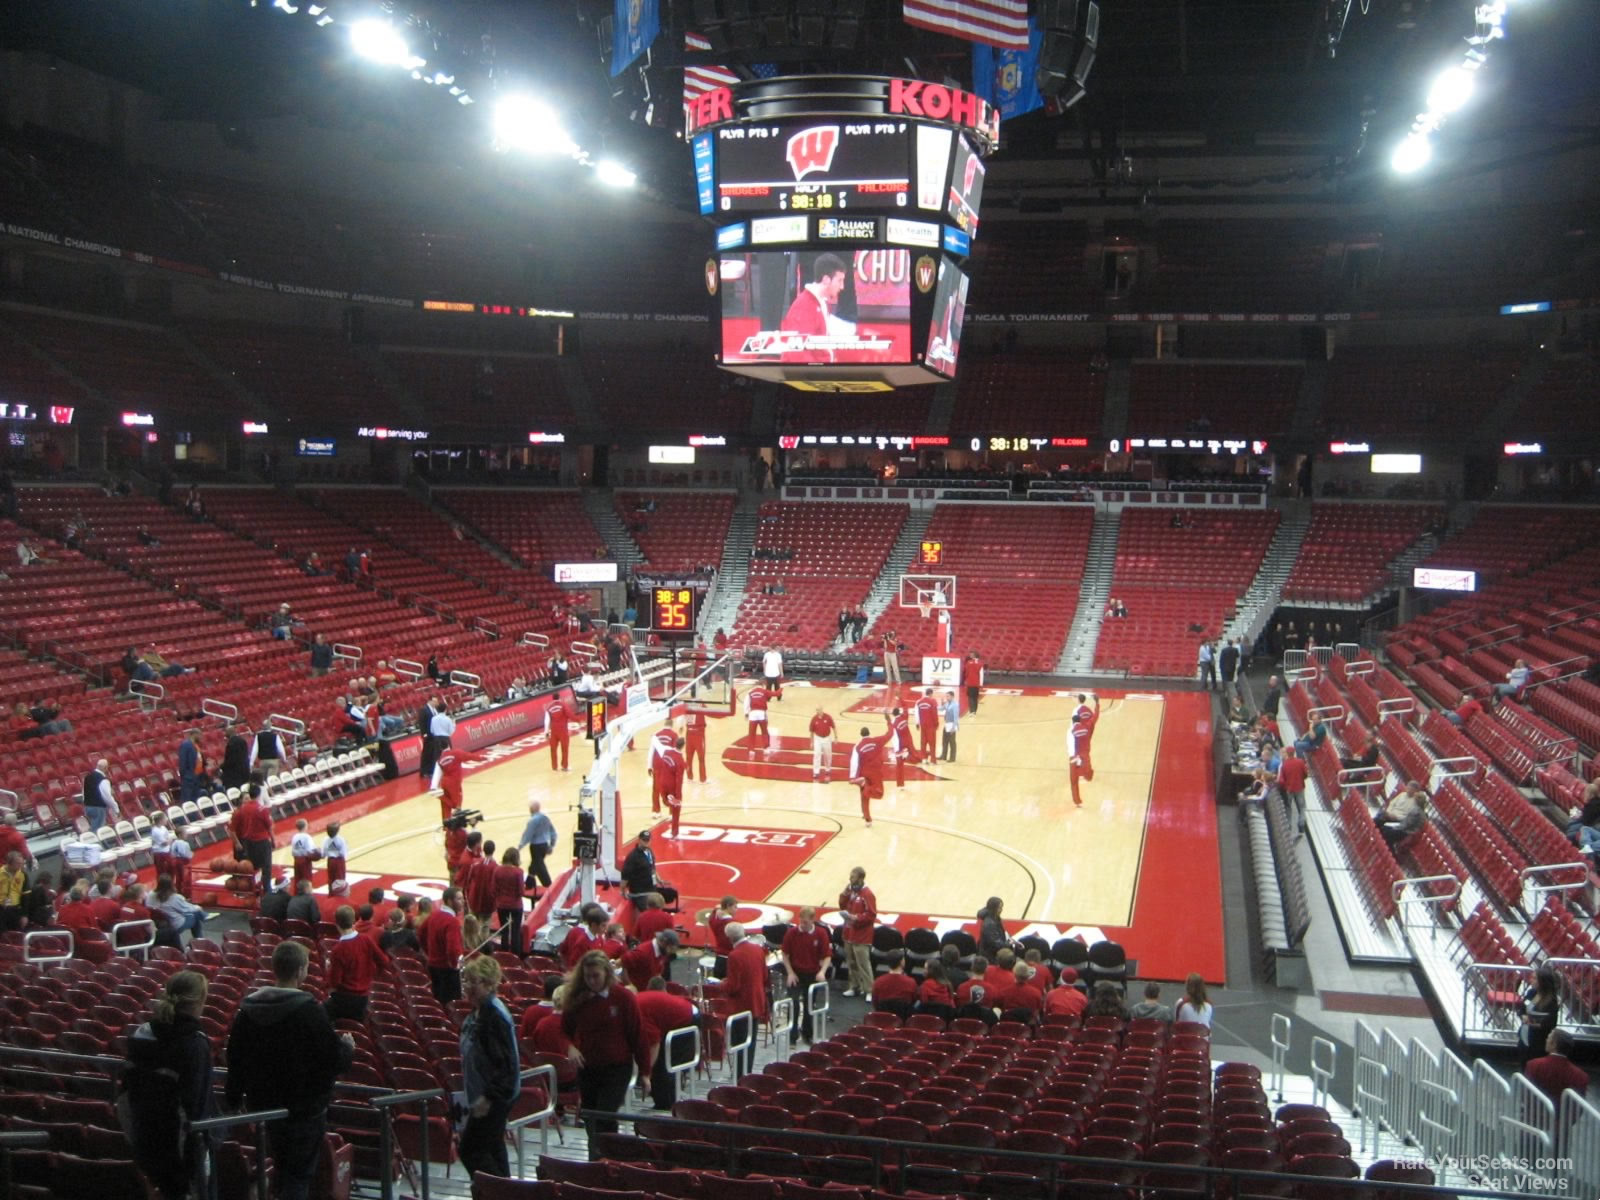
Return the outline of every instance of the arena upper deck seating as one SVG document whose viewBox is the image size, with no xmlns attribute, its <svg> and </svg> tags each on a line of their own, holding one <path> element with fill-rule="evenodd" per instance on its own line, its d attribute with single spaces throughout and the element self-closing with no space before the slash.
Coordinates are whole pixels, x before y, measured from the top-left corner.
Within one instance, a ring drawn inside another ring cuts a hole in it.
<svg viewBox="0 0 1600 1200">
<path fill-rule="evenodd" d="M 1189 432 L 1202 417 L 1208 429 L 1220 436 L 1250 436 L 1252 431 L 1272 432 L 1289 429 L 1304 368 L 1294 365 L 1273 364 L 1252 366 L 1227 363 L 1137 362 L 1132 367 L 1129 412 L 1129 431 Z"/>
<path fill-rule="evenodd" d="M 770 500 L 762 505 L 755 543 L 756 551 L 792 552 L 791 558 L 752 558 L 748 586 L 730 635 L 736 645 L 773 645 L 788 649 L 822 649 L 836 638 L 839 609 L 864 602 L 871 583 L 883 567 L 909 511 L 906 505 L 846 502 L 813 504 Z M 763 595 L 762 587 L 781 580 L 785 595 Z"/>
<path fill-rule="evenodd" d="M 1600 426 L 1600 405 L 1595 404 L 1595 397 L 1600 394 L 1600 363 L 1590 356 L 1564 356 L 1551 361 L 1542 377 L 1524 400 L 1508 429 L 1517 437 L 1554 434 L 1592 433 Z"/>
<path fill-rule="evenodd" d="M 1003 506 L 945 503 L 938 506 L 923 538 L 944 545 L 944 560 L 938 567 L 912 567 L 912 574 L 951 574 L 957 576 L 954 640 L 958 652 L 979 651 L 989 671 L 1045 673 L 1053 670 L 1075 613 L 1094 515 L 1088 508 L 1061 505 Z M 936 653 L 936 619 L 923 619 L 917 610 L 893 604 L 874 624 L 862 647 L 872 646 L 874 637 L 891 628 L 908 648 L 901 665 L 913 678 L 921 655 Z"/>
<path fill-rule="evenodd" d="M 1101 306 L 1100 291 L 1086 263 L 1088 225 L 1081 221 L 1008 220 L 985 222 L 982 235 L 974 241 L 969 311 L 1026 314 L 1091 311 Z M 1002 338 L 1000 332 L 969 322 L 964 329 L 963 372 L 971 350 L 985 348 L 985 343 Z"/>
<path fill-rule="evenodd" d="M 439 489 L 435 494 L 438 501 L 519 561 L 536 570 L 547 571 L 553 563 L 594 559 L 599 551 L 605 551 L 604 541 L 584 508 L 579 492 L 562 490 L 544 491 L 503 491 L 463 489 Z"/>
<path fill-rule="evenodd" d="M 589 394 L 608 428 L 680 434 L 742 434 L 748 424 L 751 401 L 749 382 L 717 369 L 702 345 L 682 342 L 672 347 L 594 342 L 586 343 L 581 360 Z"/>
<path fill-rule="evenodd" d="M 1285 601 L 1355 603 L 1370 602 L 1388 583 L 1384 569 L 1434 524 L 1443 522 L 1445 510 L 1437 505 L 1344 504 L 1323 502 L 1313 506 L 1311 523 L 1282 594 Z"/>
<path fill-rule="evenodd" d="M 617 515 L 629 529 L 650 567 L 659 571 L 682 571 L 720 564 L 736 500 L 732 492 L 665 492 L 653 493 L 618 491 L 613 499 Z M 647 501 L 654 503 L 653 512 L 640 512 L 640 506 Z"/>
<path fill-rule="evenodd" d="M 556 361 L 551 357 L 389 345 L 382 350 L 382 362 L 422 405 L 430 431 L 447 431 L 454 427 L 499 427 L 517 432 L 518 438 L 531 429 L 564 430 L 575 420 Z"/>
<path fill-rule="evenodd" d="M 1459 429 L 1476 428 L 1498 402 L 1523 365 L 1526 354 L 1494 345 L 1419 347 L 1351 345 L 1339 347 L 1329 366 L 1324 423 L 1328 434 L 1339 437 L 1404 434 L 1424 436 L 1444 428 Z"/>
<path fill-rule="evenodd" d="M 0 320 L 16 335 L 106 397 L 118 408 L 192 418 L 211 413 L 225 396 L 224 386 L 209 375 L 179 344 L 160 329 L 150 326 L 16 308 L 0 309 Z M 68 397 L 56 388 L 56 397 L 47 403 L 83 404 L 87 396 Z M 45 382 L 30 368 L 35 387 Z"/>
<path fill-rule="evenodd" d="M 1014 436 L 1075 432 L 1092 439 L 1099 434 L 1104 420 L 1105 373 L 1093 371 L 1086 360 L 1055 352 L 1021 349 L 990 355 L 973 355 L 963 358 L 950 428 L 951 436 L 976 434 Z"/>
<path fill-rule="evenodd" d="M 371 367 L 342 334 L 332 331 L 236 322 L 208 322 L 186 325 L 183 332 L 222 369 L 274 411 L 303 422 L 307 432 L 322 432 L 322 423 L 400 425 L 393 401 L 385 394 Z"/>
<path fill-rule="evenodd" d="M 1142 265 L 1134 293 L 1142 310 L 1224 312 L 1245 305 L 1253 312 L 1316 312 L 1325 307 L 1327 246 L 1336 233 L 1330 222 L 1307 220 L 1238 220 L 1234 221 L 1163 219 L 1154 226 L 1154 253 L 1147 266 Z"/>
<path fill-rule="evenodd" d="M 1590 512 L 1582 509 L 1520 505 L 1485 505 L 1465 529 L 1449 537 L 1426 561 L 1425 565 L 1476 570 L 1482 582 L 1498 582 L 1508 575 L 1522 575 L 1600 537 Z M 1480 606 L 1485 602 L 1483 592 L 1452 602 L 1457 607 Z"/>
<path fill-rule="evenodd" d="M 1280 519 L 1276 510 L 1223 512 L 1183 509 L 1184 528 L 1172 528 L 1173 512 L 1130 508 L 1123 515 L 1109 596 L 1124 601 L 1130 616 L 1102 622 L 1095 653 L 1095 666 L 1145 675 L 1192 676 L 1196 671 L 1196 653 L 1201 638 L 1218 638 L 1227 619 L 1254 579 Z"/>
</svg>

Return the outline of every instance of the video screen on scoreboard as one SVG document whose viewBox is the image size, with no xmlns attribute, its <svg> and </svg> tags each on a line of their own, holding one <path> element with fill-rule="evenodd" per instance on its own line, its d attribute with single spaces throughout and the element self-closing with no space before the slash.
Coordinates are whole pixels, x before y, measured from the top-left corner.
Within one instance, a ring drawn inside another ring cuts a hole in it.
<svg viewBox="0 0 1600 1200">
<path fill-rule="evenodd" d="M 909 363 L 911 359 L 911 253 L 904 249 L 879 248 L 850 251 L 849 250 L 762 251 L 720 258 L 722 364 L 834 364 Z"/>
<path fill-rule="evenodd" d="M 948 259 L 940 259 L 932 316 L 924 365 L 952 379 L 956 373 L 968 289 L 968 277 Z"/>
<path fill-rule="evenodd" d="M 741 123 L 717 129 L 717 209 L 725 213 L 752 210 L 815 212 L 906 208 L 910 205 L 911 123 L 903 120 L 834 118 L 818 120 Z"/>
<path fill-rule="evenodd" d="M 969 237 L 976 236 L 986 167 L 965 137 L 956 139 L 955 161 L 948 190 L 947 214 Z"/>
</svg>

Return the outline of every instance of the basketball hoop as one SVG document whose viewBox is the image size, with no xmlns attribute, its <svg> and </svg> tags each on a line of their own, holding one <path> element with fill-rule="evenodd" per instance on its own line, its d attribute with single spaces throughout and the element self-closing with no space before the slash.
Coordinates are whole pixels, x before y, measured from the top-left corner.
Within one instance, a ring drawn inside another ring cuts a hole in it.
<svg viewBox="0 0 1600 1200">
<path fill-rule="evenodd" d="M 917 605 L 922 619 L 926 620 L 932 616 L 932 604 L 931 600 L 925 596 L 919 596 Z"/>
</svg>

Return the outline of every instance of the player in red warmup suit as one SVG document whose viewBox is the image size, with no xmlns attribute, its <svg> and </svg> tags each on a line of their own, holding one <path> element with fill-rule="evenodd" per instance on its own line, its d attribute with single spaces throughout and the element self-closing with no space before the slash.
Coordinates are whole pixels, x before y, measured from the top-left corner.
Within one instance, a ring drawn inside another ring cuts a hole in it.
<svg viewBox="0 0 1600 1200">
<path fill-rule="evenodd" d="M 573 713 L 564 698 L 558 697 L 546 707 L 545 728 L 550 750 L 552 770 L 569 771 L 570 731 L 569 722 Z"/>
<path fill-rule="evenodd" d="M 704 713 L 696 711 L 688 714 L 685 724 L 685 738 L 686 778 L 691 777 L 693 773 L 693 767 L 698 757 L 700 782 L 706 782 L 706 717 Z"/>
<path fill-rule="evenodd" d="M 441 822 L 447 822 L 452 813 L 463 806 L 463 790 L 462 754 L 453 747 L 446 747 L 436 760 L 430 787 L 440 789 Z"/>
<path fill-rule="evenodd" d="M 661 780 L 657 777 L 655 770 L 659 756 L 666 750 L 677 746 L 678 741 L 670 722 L 653 735 L 647 759 L 647 772 L 652 778 L 652 814 L 660 814 L 664 793 Z"/>
<path fill-rule="evenodd" d="M 920 742 L 920 759 L 925 760 L 935 760 L 938 756 L 938 730 L 940 713 L 938 703 L 934 698 L 933 689 L 927 688 L 916 702 L 914 708 Z"/>
<path fill-rule="evenodd" d="M 768 706 L 770 695 L 763 685 L 758 684 L 749 690 L 746 697 L 747 731 L 752 751 L 760 750 L 764 754 L 770 753 L 771 744 L 768 728 Z"/>
<path fill-rule="evenodd" d="M 1068 738 L 1069 758 L 1069 776 L 1072 797 L 1075 805 L 1082 807 L 1079 785 L 1081 781 L 1092 781 L 1094 777 L 1091 754 L 1092 737 L 1099 715 L 1099 697 L 1095 696 L 1094 707 L 1090 708 L 1085 695 L 1079 694 L 1079 703 L 1074 712 Z"/>
<path fill-rule="evenodd" d="M 868 728 L 863 727 L 860 732 L 860 740 L 852 750 L 850 766 L 850 781 L 860 787 L 862 815 L 867 827 L 872 825 L 870 800 L 883 798 L 883 776 L 885 760 L 889 753 L 887 735 L 872 735 Z"/>
<path fill-rule="evenodd" d="M 914 763 L 919 761 L 911 736 L 908 720 L 902 709 L 896 707 L 888 718 L 888 728 L 887 732 L 888 746 L 894 762 L 897 789 L 905 785 L 904 767 L 908 761 Z"/>
<path fill-rule="evenodd" d="M 656 757 L 653 777 L 659 787 L 671 819 L 669 838 L 677 839 L 683 799 L 683 786 L 687 771 L 687 760 L 683 754 L 684 740 L 680 738 L 673 745 L 659 751 Z"/>
</svg>

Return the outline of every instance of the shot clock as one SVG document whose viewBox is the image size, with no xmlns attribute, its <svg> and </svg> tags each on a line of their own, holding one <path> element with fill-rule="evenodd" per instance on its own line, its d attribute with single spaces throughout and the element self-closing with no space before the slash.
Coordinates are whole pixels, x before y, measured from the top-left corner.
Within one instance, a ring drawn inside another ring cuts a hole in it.
<svg viewBox="0 0 1600 1200">
<path fill-rule="evenodd" d="M 651 603 L 652 629 L 661 634 L 691 635 L 695 629 L 698 612 L 699 594 L 693 588 L 673 587 L 653 587 L 651 591 Z"/>
</svg>

